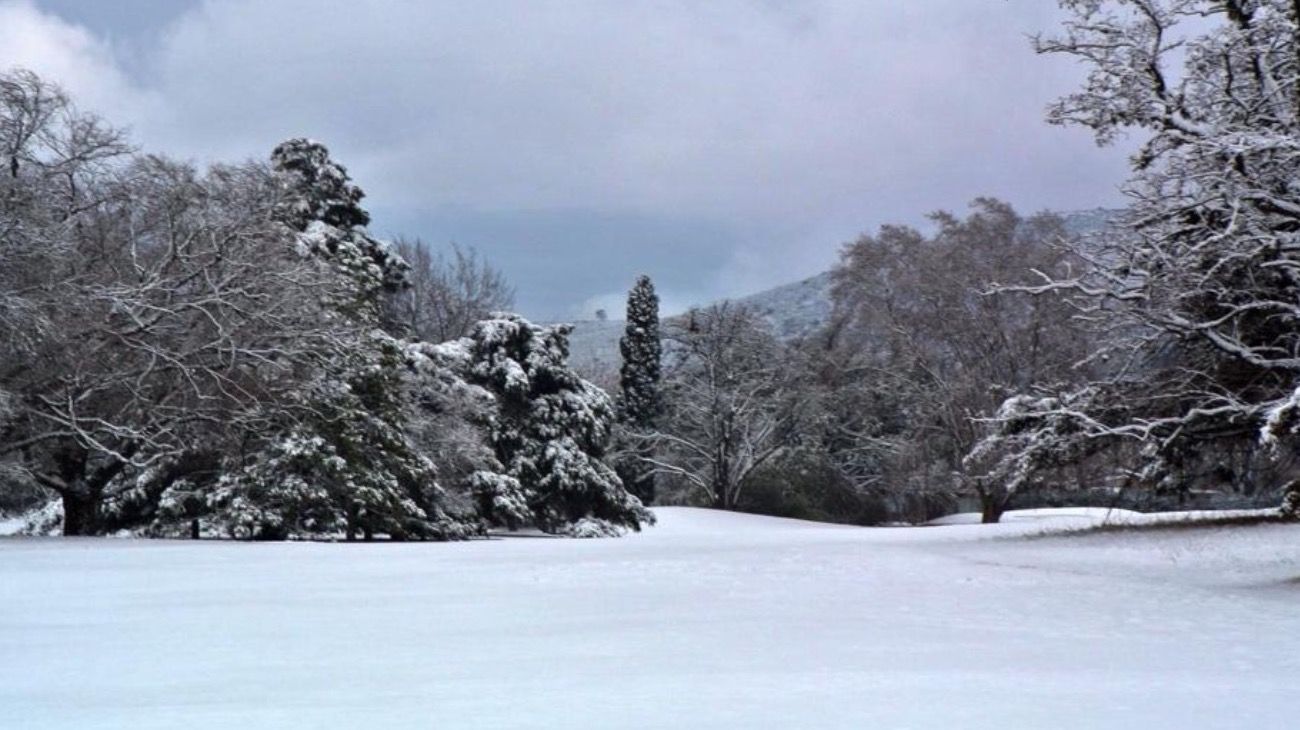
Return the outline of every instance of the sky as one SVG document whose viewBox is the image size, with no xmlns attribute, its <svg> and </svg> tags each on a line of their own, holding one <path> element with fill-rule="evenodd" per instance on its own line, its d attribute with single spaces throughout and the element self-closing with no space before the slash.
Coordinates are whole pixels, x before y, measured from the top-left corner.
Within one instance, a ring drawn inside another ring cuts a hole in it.
<svg viewBox="0 0 1300 730">
<path fill-rule="evenodd" d="M 1000 196 L 1024 212 L 1119 205 L 1127 163 L 1124 149 L 1098 149 L 1086 131 L 1046 125 L 1044 107 L 1079 84 L 1083 71 L 1065 59 L 1035 56 L 1027 36 L 1055 29 L 1061 14 L 1050 0 L 710 0 L 568 0 L 441 2 L 394 0 L 0 0 L 0 68 L 23 66 L 63 85 L 82 105 L 129 129 L 139 147 L 203 163 L 265 157 L 281 139 L 305 135 L 324 142 L 367 194 L 374 234 L 475 247 L 514 283 L 520 311 L 538 319 L 582 318 L 603 307 L 617 317 L 627 289 L 641 272 L 654 277 L 667 311 L 797 280 L 829 268 L 842 244 L 887 222 L 923 225 L 928 211 L 961 210 L 978 195 Z"/>
</svg>

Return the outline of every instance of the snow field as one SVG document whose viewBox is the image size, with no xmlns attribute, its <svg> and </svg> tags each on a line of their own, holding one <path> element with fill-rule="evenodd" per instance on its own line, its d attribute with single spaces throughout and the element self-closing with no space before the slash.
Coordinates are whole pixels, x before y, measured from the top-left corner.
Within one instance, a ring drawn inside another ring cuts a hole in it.
<svg viewBox="0 0 1300 730">
<path fill-rule="evenodd" d="M 1300 526 L 1280 525 L 1006 539 L 1042 531 L 1042 519 L 986 526 L 861 529 L 683 508 L 660 508 L 659 526 L 621 540 L 514 539 L 444 544 L 203 543 L 85 539 L 0 539 L 0 728 L 410 727 L 517 728 L 1291 728 L 1300 665 Z"/>
</svg>

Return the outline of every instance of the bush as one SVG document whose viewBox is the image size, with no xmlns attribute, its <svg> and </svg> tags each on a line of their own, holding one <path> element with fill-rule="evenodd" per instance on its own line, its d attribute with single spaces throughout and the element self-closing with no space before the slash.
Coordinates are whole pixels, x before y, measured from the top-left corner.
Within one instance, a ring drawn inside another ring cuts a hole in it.
<svg viewBox="0 0 1300 730">
<path fill-rule="evenodd" d="M 737 506 L 740 511 L 773 516 L 848 524 L 871 525 L 889 521 L 891 512 L 888 502 L 879 496 L 858 491 L 831 466 L 812 455 L 800 455 L 756 471 L 742 491 Z"/>
</svg>

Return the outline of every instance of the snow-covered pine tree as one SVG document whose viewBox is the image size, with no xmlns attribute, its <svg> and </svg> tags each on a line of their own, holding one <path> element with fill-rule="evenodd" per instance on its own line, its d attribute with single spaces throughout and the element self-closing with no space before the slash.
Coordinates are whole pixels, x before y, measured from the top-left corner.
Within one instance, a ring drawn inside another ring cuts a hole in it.
<svg viewBox="0 0 1300 730">
<path fill-rule="evenodd" d="M 286 194 L 277 209 L 280 220 L 297 234 L 297 244 L 301 252 L 328 262 L 337 269 L 346 288 L 343 296 L 330 303 L 355 318 L 379 323 L 381 293 L 406 287 L 409 266 L 386 243 L 370 236 L 365 227 L 370 222 L 369 214 L 359 205 L 364 193 L 350 179 L 345 168 L 332 160 L 326 147 L 318 142 L 299 138 L 280 143 L 272 153 L 272 163 Z"/>
<path fill-rule="evenodd" d="M 370 216 L 358 205 L 363 195 L 321 144 L 296 138 L 278 146 L 271 158 L 285 198 L 276 209 L 301 254 L 319 261 L 334 275 L 322 299 L 320 317 L 334 325 L 321 341 L 318 364 L 307 378 L 297 407 L 285 411 L 278 434 L 261 440 L 261 448 L 239 466 L 224 475 L 208 501 L 220 531 L 238 537 L 267 538 L 344 533 L 348 536 L 383 534 L 396 538 L 456 538 L 472 533 L 474 525 L 443 510 L 444 494 L 435 480 L 435 467 L 414 445 L 406 428 L 413 407 L 405 378 L 407 360 L 404 346 L 380 330 L 382 292 L 403 286 L 406 264 L 364 230 Z"/>
<path fill-rule="evenodd" d="M 1300 520 L 1300 483 L 1292 481 L 1284 491 L 1283 496 L 1283 502 L 1280 509 L 1280 513 L 1284 518 L 1292 520 Z"/>
<path fill-rule="evenodd" d="M 636 529 L 653 518 L 636 497 L 628 494 L 615 471 L 603 461 L 615 420 L 614 407 L 605 392 L 576 374 L 567 364 L 569 326 L 541 327 L 513 314 L 500 314 L 477 324 L 466 343 L 469 355 L 468 381 L 491 392 L 497 403 L 489 425 L 489 437 L 502 471 L 477 475 L 476 480 L 487 498 L 479 501 L 489 520 L 510 525 L 520 518 L 518 504 L 526 504 L 533 524 L 545 531 L 581 537 L 617 535 L 627 528 Z"/>
<path fill-rule="evenodd" d="M 662 407 L 660 389 L 662 370 L 662 347 L 659 316 L 659 300 L 650 277 L 643 275 L 638 277 L 627 298 L 625 332 L 620 341 L 621 364 L 618 409 L 620 423 L 625 433 L 624 452 L 618 462 L 617 471 L 627 488 L 645 504 L 650 504 L 655 498 L 655 472 L 643 459 L 653 454 L 649 442 L 640 436 L 653 432 Z"/>
</svg>

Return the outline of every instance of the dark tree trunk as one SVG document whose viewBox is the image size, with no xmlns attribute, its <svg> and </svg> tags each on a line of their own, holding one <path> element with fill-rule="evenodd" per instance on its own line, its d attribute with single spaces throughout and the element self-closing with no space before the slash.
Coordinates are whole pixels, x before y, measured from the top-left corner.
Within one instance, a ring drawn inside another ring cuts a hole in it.
<svg viewBox="0 0 1300 730">
<path fill-rule="evenodd" d="M 85 536 L 98 534 L 99 528 L 99 516 L 100 500 L 99 495 L 95 493 L 77 492 L 69 490 L 61 494 L 64 513 L 63 535 L 68 536 Z"/>
<path fill-rule="evenodd" d="M 983 524 L 994 524 L 999 522 L 1001 517 L 1006 509 L 1008 500 L 1005 495 L 993 493 L 980 494 L 982 520 Z"/>
<path fill-rule="evenodd" d="M 191 520 L 190 531 L 190 535 L 191 539 L 196 540 L 200 539 L 201 535 L 200 524 L 200 520 L 196 518 Z"/>
<path fill-rule="evenodd" d="M 356 541 L 357 528 L 357 524 L 359 513 L 359 508 L 355 503 L 351 503 L 348 507 L 346 517 L 346 541 L 351 542 Z"/>
<path fill-rule="evenodd" d="M 102 531 L 101 508 L 106 487 L 127 465 L 127 461 L 115 460 L 91 470 L 87 452 L 79 448 L 70 448 L 59 456 L 59 471 L 63 484 L 57 488 L 61 496 L 64 510 L 63 535 L 68 536 L 98 535 Z M 134 453 L 135 447 L 126 448 L 126 454 Z"/>
<path fill-rule="evenodd" d="M 730 509 L 729 499 L 729 495 L 725 485 L 721 484 L 715 483 L 714 488 L 714 508 L 725 510 Z"/>
</svg>

